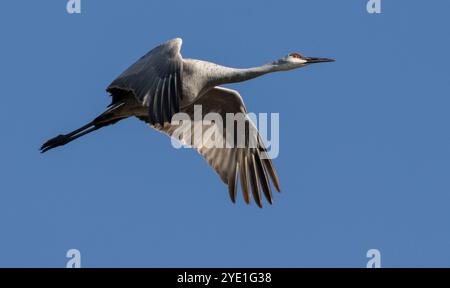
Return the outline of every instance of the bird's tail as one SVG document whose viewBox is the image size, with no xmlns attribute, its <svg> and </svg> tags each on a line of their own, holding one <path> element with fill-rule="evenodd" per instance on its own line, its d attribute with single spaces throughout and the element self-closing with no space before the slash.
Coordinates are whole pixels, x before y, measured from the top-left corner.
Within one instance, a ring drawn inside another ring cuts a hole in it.
<svg viewBox="0 0 450 288">
<path fill-rule="evenodd" d="M 129 115 L 125 116 L 122 114 L 116 112 L 126 103 L 119 103 L 113 105 L 107 110 L 92 121 L 78 129 L 64 135 L 59 135 L 49 140 L 42 145 L 40 149 L 41 153 L 44 153 L 51 149 L 64 145 L 80 137 L 90 133 L 101 128 L 115 123 L 121 120 L 129 117 Z"/>
</svg>

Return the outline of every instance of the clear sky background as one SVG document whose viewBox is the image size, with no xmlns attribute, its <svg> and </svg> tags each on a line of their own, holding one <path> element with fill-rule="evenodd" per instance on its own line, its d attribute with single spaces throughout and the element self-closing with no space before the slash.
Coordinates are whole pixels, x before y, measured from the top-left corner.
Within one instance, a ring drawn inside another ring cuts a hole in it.
<svg viewBox="0 0 450 288">
<path fill-rule="evenodd" d="M 227 266 L 252 267 L 365 267 L 367 249 L 380 249 L 383 267 L 450 266 L 450 138 L 449 1 L 382 1 L 382 15 L 369 15 L 366 10 L 366 1 L 279 1 L 116 1 L 82 0 L 82 15 L 68 15 L 65 9 L 66 1 L 9 1 L 0 3 L 1 140 L 0 150 L 0 266 L 39 267 L 65 267 L 65 252 L 71 248 L 80 249 L 83 267 L 173 267 L 222 267 Z M 294 51 L 312 56 L 337 58 L 337 63 L 319 64 L 291 72 L 275 74 L 231 86 L 241 92 L 250 112 L 280 112 L 280 155 L 274 162 L 280 176 L 283 193 L 275 195 L 275 204 L 262 209 L 244 204 L 241 195 L 236 205 L 230 203 L 226 187 L 198 154 L 190 149 L 175 150 L 167 137 L 150 129 L 136 119 L 130 119 L 43 155 L 39 154 L 39 146 L 49 138 L 79 127 L 101 112 L 110 100 L 104 88 L 128 66 L 154 46 L 174 37 L 183 37 L 183 57 L 203 59 L 233 67 L 246 67 L 267 63 Z"/>
</svg>

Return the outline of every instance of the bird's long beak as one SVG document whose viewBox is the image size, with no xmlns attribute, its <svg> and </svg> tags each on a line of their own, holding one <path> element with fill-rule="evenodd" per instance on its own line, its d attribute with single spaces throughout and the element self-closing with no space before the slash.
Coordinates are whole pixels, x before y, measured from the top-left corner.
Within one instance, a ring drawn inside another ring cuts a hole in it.
<svg viewBox="0 0 450 288">
<path fill-rule="evenodd" d="M 314 63 L 318 63 L 331 62 L 335 62 L 335 59 L 325 58 L 308 57 L 304 59 L 307 60 L 307 64 Z"/>
</svg>

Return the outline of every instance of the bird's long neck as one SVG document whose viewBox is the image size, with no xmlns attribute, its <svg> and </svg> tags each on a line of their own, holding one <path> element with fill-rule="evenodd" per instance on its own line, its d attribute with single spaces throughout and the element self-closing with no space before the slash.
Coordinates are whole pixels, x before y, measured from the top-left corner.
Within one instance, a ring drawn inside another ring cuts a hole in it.
<svg viewBox="0 0 450 288">
<path fill-rule="evenodd" d="M 226 67 L 217 65 L 211 72 L 211 76 L 212 84 L 216 86 L 224 84 L 240 82 L 252 79 L 263 75 L 269 73 L 284 70 L 279 66 L 272 63 L 250 68 L 241 69 Z"/>
</svg>

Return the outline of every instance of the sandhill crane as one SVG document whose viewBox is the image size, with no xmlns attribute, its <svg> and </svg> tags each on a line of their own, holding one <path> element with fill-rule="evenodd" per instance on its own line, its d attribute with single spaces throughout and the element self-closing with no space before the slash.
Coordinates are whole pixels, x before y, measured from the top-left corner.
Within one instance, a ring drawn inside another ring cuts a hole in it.
<svg viewBox="0 0 450 288">
<path fill-rule="evenodd" d="M 182 39 L 176 38 L 160 45 L 150 51 L 127 69 L 106 88 L 112 97 L 112 101 L 107 110 L 86 125 L 68 134 L 58 136 L 47 141 L 41 148 L 42 153 L 56 147 L 64 145 L 84 135 L 132 116 L 144 121 L 154 128 L 172 137 L 175 128 L 171 122 L 172 116 L 179 112 L 186 113 L 192 117 L 194 105 L 202 105 L 202 113 L 216 112 L 222 115 L 229 113 L 245 113 L 246 109 L 242 98 L 237 91 L 221 87 L 220 85 L 244 81 L 272 72 L 285 71 L 303 67 L 313 63 L 332 62 L 334 59 L 306 57 L 299 53 L 292 53 L 274 62 L 257 67 L 245 69 L 229 68 L 205 61 L 190 59 L 183 59 L 180 53 Z M 280 192 L 280 184 L 271 160 L 266 157 L 264 145 L 257 134 L 257 147 L 225 148 L 207 147 L 203 146 L 195 147 L 217 173 L 228 188 L 232 202 L 236 202 L 238 178 L 241 185 L 244 201 L 248 204 L 250 200 L 250 191 L 257 206 L 262 207 L 262 200 L 261 189 L 268 202 L 272 205 L 272 196 L 270 179 L 276 190 Z"/>
</svg>

